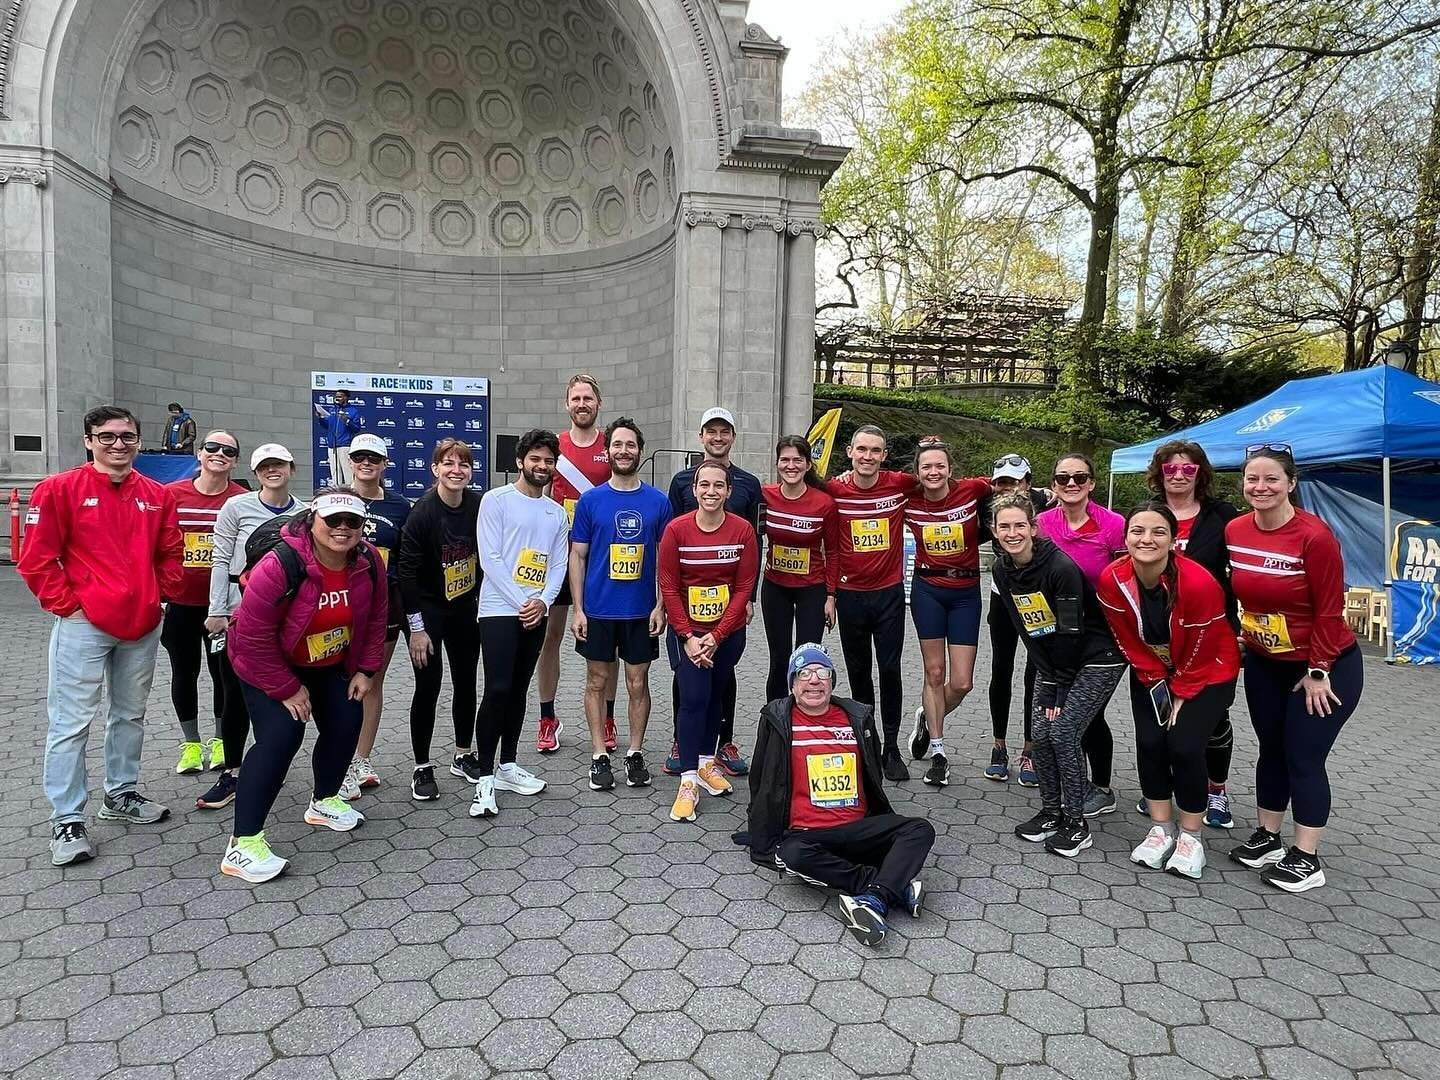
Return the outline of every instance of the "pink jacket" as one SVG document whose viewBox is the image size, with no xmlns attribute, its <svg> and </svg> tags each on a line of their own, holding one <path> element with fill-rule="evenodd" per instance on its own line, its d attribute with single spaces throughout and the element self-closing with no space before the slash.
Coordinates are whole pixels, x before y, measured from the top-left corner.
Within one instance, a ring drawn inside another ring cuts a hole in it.
<svg viewBox="0 0 1440 1080">
<path fill-rule="evenodd" d="M 1091 585 L 1097 584 L 1103 571 L 1118 556 L 1125 553 L 1125 518 L 1121 515 L 1092 501 L 1088 507 L 1088 516 L 1098 527 L 1098 531 L 1084 535 L 1078 535 L 1071 530 L 1065 518 L 1063 507 L 1058 505 L 1039 514 L 1036 519 L 1039 534 L 1050 539 L 1074 561 Z"/>
<path fill-rule="evenodd" d="M 273 552 L 263 557 L 250 573 L 236 617 L 229 632 L 227 649 L 237 676 L 280 701 L 296 693 L 302 685 L 288 657 L 303 636 L 318 606 L 321 589 L 322 571 L 314 552 L 307 525 L 286 526 L 281 539 L 300 555 L 307 572 L 292 599 L 282 600 L 286 584 L 284 569 Z M 362 541 L 349 568 L 350 603 L 353 615 L 352 639 L 343 663 L 347 674 L 376 672 L 383 665 L 388 603 L 385 570 L 373 545 Z M 367 558 L 376 564 L 378 588 L 372 588 L 372 575 L 366 564 Z"/>
</svg>

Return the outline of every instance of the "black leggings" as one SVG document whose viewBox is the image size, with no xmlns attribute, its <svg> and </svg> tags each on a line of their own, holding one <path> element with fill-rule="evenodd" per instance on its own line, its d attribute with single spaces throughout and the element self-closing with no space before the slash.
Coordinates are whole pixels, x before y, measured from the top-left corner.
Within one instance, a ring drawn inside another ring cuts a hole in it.
<svg viewBox="0 0 1440 1080">
<path fill-rule="evenodd" d="M 903 708 L 902 655 L 905 633 L 905 601 L 903 585 L 898 584 L 889 588 L 872 591 L 838 590 L 837 611 L 841 642 L 852 698 L 875 707 L 875 689 L 872 677 L 872 639 L 874 661 L 878 663 L 880 675 L 880 710 L 885 749 L 897 748 Z"/>
<path fill-rule="evenodd" d="M 474 740 L 477 689 L 476 684 L 480 642 L 474 604 L 463 604 L 444 610 L 436 609 L 423 612 L 424 624 L 432 645 L 432 652 L 425 667 L 415 669 L 415 687 L 410 710 L 410 725 L 414 758 L 417 766 L 428 763 L 443 676 L 442 651 L 448 659 L 452 684 L 452 717 L 456 747 L 469 748 Z"/>
<path fill-rule="evenodd" d="M 796 646 L 806 643 L 820 643 L 823 637 L 826 588 L 824 584 L 797 587 L 781 585 L 766 578 L 761 583 L 760 595 L 762 615 L 769 653 L 769 660 L 766 685 L 766 701 L 774 701 L 789 694 L 787 672 L 788 659 Z"/>
<path fill-rule="evenodd" d="M 221 719 L 224 714 L 225 690 L 219 667 L 219 654 L 210 652 L 209 639 L 204 627 L 208 612 L 207 606 L 183 605 L 171 602 L 167 607 L 162 628 L 161 643 L 168 655 L 172 669 L 171 686 L 172 704 L 187 742 L 198 742 L 198 681 L 203 658 L 212 680 L 212 703 L 216 737 L 221 735 Z"/>
<path fill-rule="evenodd" d="M 234 670 L 227 651 L 222 651 L 218 656 L 220 676 L 224 686 L 224 707 L 221 719 L 221 729 L 227 770 L 233 770 L 239 767 L 245 754 L 246 743 L 250 733 L 250 719 L 248 706 L 241 682 Z"/>
<path fill-rule="evenodd" d="M 1017 650 L 1025 652 L 1025 664 L 1023 674 L 1023 723 L 1024 741 L 1028 744 L 1031 740 L 1031 719 L 1035 678 L 1035 669 L 1027 650 L 1021 650 L 1019 632 L 999 601 L 999 595 L 992 592 L 987 620 L 991 647 L 991 679 L 988 691 L 993 739 L 1006 741 L 1012 700 L 1014 670 Z"/>
<path fill-rule="evenodd" d="M 482 775 L 493 775 L 498 745 L 500 765 L 515 762 L 524 719 L 527 696 L 544 641 L 548 619 L 542 619 L 536 627 L 524 629 L 516 615 L 479 618 L 477 625 L 485 679 L 485 689 L 475 722 L 476 748 Z"/>
<path fill-rule="evenodd" d="M 1088 764 L 1090 781 L 1097 786 L 1107 788 L 1111 786 L 1114 750 L 1113 736 L 1104 712 L 1114 691 L 1114 687 L 1101 704 L 1100 710 L 1086 729 L 1081 746 Z"/>
<path fill-rule="evenodd" d="M 1325 761 L 1342 728 L 1359 703 L 1364 683 L 1363 657 L 1354 645 L 1334 662 L 1330 677 L 1331 690 L 1341 699 L 1329 716 L 1310 715 L 1306 709 L 1304 692 L 1293 689 L 1307 671 L 1306 663 L 1276 660 L 1247 650 L 1244 661 L 1245 693 L 1248 709 L 1258 740 L 1255 793 L 1259 809 L 1283 812 L 1289 805 L 1295 824 L 1319 829 L 1327 824 L 1331 806 L 1331 792 Z"/>
<path fill-rule="evenodd" d="M 1198 814 L 1205 812 L 1208 784 L 1207 749 L 1214 732 L 1233 702 L 1236 685 L 1234 680 L 1207 687 L 1192 699 L 1185 700 L 1174 727 L 1160 727 L 1149 692 L 1132 672 L 1129 679 L 1131 700 L 1136 732 L 1137 766 L 1142 791 L 1146 799 L 1164 801 L 1172 798 L 1182 813 Z"/>
</svg>

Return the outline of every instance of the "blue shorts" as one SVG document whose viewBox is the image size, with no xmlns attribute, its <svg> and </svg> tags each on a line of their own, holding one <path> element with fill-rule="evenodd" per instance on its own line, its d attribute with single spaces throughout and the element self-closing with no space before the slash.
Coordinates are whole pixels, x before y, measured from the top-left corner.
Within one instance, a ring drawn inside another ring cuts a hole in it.
<svg viewBox="0 0 1440 1080">
<path fill-rule="evenodd" d="M 971 586 L 960 588 L 933 585 L 923 577 L 915 576 L 912 581 L 910 604 L 911 617 L 920 640 L 945 639 L 949 645 L 977 646 L 981 616 L 981 598 L 978 580 Z"/>
</svg>

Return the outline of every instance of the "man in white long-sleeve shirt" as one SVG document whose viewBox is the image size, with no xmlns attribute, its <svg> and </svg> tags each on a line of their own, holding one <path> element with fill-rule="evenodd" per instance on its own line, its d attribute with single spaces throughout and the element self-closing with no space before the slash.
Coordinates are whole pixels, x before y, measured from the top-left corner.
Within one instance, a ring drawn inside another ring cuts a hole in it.
<svg viewBox="0 0 1440 1080">
<path fill-rule="evenodd" d="M 548 615 L 565 579 L 570 534 L 565 509 L 542 494 L 550 483 L 560 450 L 556 434 L 537 429 L 526 432 L 517 442 L 516 465 L 521 477 L 514 483 L 487 493 L 481 501 L 477 526 L 479 559 L 482 575 L 478 620 L 485 690 L 476 720 L 476 748 L 481 774 L 470 811 L 472 817 L 497 815 L 496 789 L 535 796 L 544 788 L 545 782 L 516 764 L 516 757 L 528 690 L 544 642 Z"/>
</svg>

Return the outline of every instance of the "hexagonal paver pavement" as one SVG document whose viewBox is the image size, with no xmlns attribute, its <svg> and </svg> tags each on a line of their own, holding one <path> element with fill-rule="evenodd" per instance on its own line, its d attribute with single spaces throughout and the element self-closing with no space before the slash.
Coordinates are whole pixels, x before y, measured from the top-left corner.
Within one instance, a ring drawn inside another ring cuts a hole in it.
<svg viewBox="0 0 1440 1080">
<path fill-rule="evenodd" d="M 383 785 L 363 796 L 364 827 L 343 837 L 303 825 L 308 769 L 301 756 L 278 802 L 267 832 L 293 866 L 283 878 L 254 890 L 216 873 L 231 815 L 189 809 L 207 780 L 172 773 L 178 745 L 162 652 L 151 699 L 143 775 L 148 792 L 174 809 L 166 823 L 130 829 L 94 822 L 101 858 L 60 872 L 49 865 L 39 771 L 45 728 L 44 618 L 9 568 L 0 572 L 0 611 L 11 647 L 0 653 L 0 696 L 9 750 L 0 767 L 0 1075 L 21 1080 L 180 1080 L 187 1077 L 468 1080 L 493 1076 L 656 1080 L 905 1076 L 928 1080 L 1186 1080 L 1207 1077 L 1398 1080 L 1440 1078 L 1440 743 L 1433 722 L 1437 674 L 1368 660 L 1367 696 L 1332 757 L 1335 812 L 1324 850 L 1329 887 L 1296 897 L 1277 893 L 1224 858 L 1225 847 L 1252 826 L 1253 736 L 1237 703 L 1236 837 L 1208 834 L 1210 864 L 1200 884 L 1140 870 L 1127 857 L 1142 834 L 1126 705 L 1111 706 L 1120 810 L 1096 822 L 1096 846 L 1068 862 L 1011 837 L 1034 803 L 1032 791 L 988 781 L 987 644 L 982 642 L 976 692 L 949 720 L 952 786 L 893 785 L 899 810 L 928 816 L 938 831 L 922 918 L 900 915 L 880 948 L 860 948 L 837 921 L 833 896 L 757 871 L 730 835 L 744 826 L 745 784 L 729 799 L 706 799 L 695 826 L 668 821 L 673 780 L 602 795 L 588 790 L 576 657 L 564 649 L 559 703 L 567 728 L 561 753 L 542 759 L 522 744 L 521 760 L 551 784 L 537 799 L 503 796 L 497 820 L 468 818 L 469 791 L 445 774 L 438 804 L 408 799 L 408 667 L 391 668 L 378 760 Z M 765 644 L 757 628 L 740 671 L 740 743 L 751 746 L 764 678 Z M 651 761 L 668 749 L 671 718 L 664 665 L 656 665 Z M 911 643 L 905 661 L 907 695 L 915 699 L 919 660 Z M 102 765 L 97 731 L 91 739 L 91 783 Z"/>
</svg>

